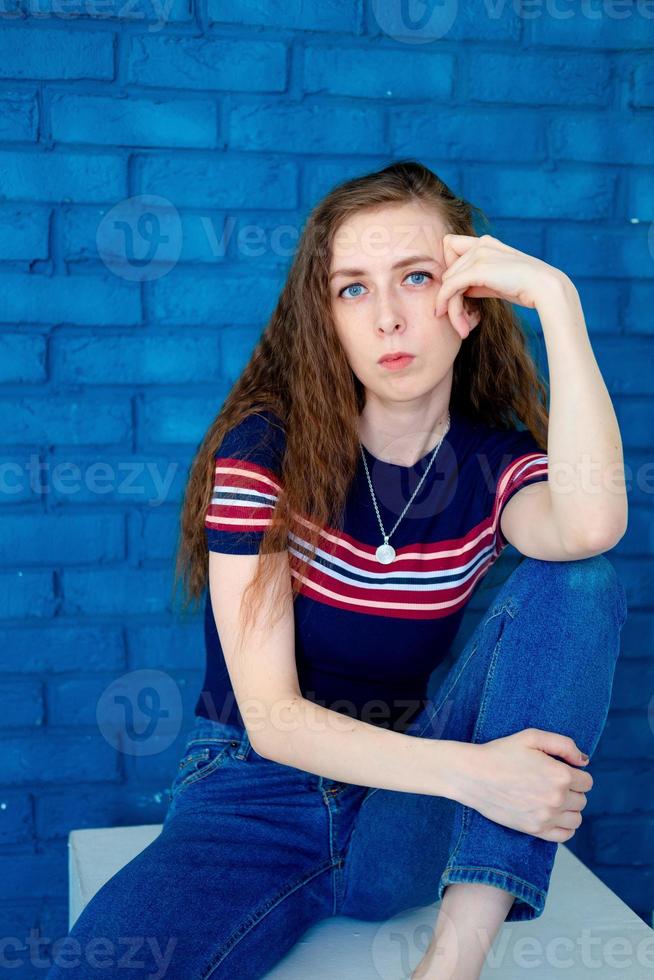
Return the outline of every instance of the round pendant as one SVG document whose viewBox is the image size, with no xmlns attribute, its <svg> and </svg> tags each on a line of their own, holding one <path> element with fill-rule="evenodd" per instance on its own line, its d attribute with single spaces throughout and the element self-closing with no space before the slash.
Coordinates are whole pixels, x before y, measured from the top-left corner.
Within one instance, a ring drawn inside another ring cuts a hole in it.
<svg viewBox="0 0 654 980">
<path fill-rule="evenodd" d="M 376 548 L 376 556 L 379 562 L 383 564 L 388 564 L 392 562 L 396 556 L 395 550 L 389 543 L 385 543 Z"/>
</svg>

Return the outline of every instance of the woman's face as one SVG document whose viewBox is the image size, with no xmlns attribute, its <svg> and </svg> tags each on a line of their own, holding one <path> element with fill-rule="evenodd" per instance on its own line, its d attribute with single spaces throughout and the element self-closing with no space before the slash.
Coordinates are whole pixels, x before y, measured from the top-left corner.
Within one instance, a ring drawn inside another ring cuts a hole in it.
<svg viewBox="0 0 654 980">
<path fill-rule="evenodd" d="M 435 317 L 436 299 L 445 267 L 442 241 L 446 230 L 440 218 L 434 211 L 412 203 L 361 212 L 342 223 L 335 235 L 331 260 L 329 289 L 336 329 L 353 371 L 365 388 L 383 400 L 406 400 L 420 397 L 433 389 L 450 371 L 463 341 L 446 315 Z M 378 363 L 381 355 L 398 350 L 413 354 L 413 360 L 403 369 L 392 371 Z"/>
</svg>

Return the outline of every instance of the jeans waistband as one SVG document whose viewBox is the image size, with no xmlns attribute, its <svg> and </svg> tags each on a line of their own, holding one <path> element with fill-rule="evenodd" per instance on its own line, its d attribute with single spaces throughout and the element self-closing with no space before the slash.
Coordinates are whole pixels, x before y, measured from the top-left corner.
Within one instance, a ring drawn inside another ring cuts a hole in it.
<svg viewBox="0 0 654 980">
<path fill-rule="evenodd" d="M 240 759 L 246 759 L 250 753 L 252 748 L 247 730 L 237 725 L 208 718 L 204 716 L 195 716 L 195 723 L 192 731 L 189 736 L 189 741 L 196 739 L 210 739 L 220 742 L 232 742 L 236 747 L 235 756 Z"/>
</svg>

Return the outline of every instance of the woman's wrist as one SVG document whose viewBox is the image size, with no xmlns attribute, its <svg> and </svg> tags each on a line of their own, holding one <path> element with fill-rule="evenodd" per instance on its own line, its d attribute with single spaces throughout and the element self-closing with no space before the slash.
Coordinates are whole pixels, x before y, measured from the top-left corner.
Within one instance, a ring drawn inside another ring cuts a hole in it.
<svg viewBox="0 0 654 980">
<path fill-rule="evenodd" d="M 438 769 L 441 779 L 439 795 L 465 805 L 472 805 L 479 763 L 479 744 L 452 740 L 431 740 L 436 752 Z"/>
</svg>

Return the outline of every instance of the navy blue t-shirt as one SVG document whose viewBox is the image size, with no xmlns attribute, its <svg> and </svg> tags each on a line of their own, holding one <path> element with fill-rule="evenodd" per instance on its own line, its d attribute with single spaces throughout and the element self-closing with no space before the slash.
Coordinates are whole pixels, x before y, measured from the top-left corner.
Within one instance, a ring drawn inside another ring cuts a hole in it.
<svg viewBox="0 0 654 980">
<path fill-rule="evenodd" d="M 387 566 L 377 560 L 375 550 L 383 541 L 361 457 L 347 498 L 342 531 L 328 525 L 322 528 L 319 549 L 294 603 L 296 664 L 302 694 L 310 700 L 369 723 L 404 731 L 426 703 L 429 676 L 447 655 L 474 590 L 507 544 L 498 523 L 507 501 L 525 485 L 547 479 L 547 458 L 528 430 L 500 430 L 469 419 L 450 408 L 450 425 L 419 492 L 390 538 L 397 557 Z M 281 487 L 281 465 L 284 449 L 284 423 L 270 411 L 250 416 L 226 434 L 215 456 L 214 492 L 204 520 L 209 551 L 256 555 Z M 194 713 L 243 726 L 219 640 L 208 589 L 205 610 L 206 676 Z M 433 449 L 409 468 L 379 460 L 363 448 L 384 529 L 389 535 L 429 463 Z M 290 574 L 298 576 L 301 539 L 289 537 Z"/>
</svg>

